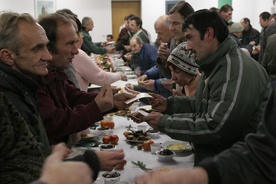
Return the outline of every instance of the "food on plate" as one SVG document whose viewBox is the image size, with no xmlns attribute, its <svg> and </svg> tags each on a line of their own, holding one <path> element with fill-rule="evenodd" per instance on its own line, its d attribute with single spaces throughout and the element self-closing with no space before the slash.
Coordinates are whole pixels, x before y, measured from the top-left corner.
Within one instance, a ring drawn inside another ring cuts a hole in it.
<svg viewBox="0 0 276 184">
<path fill-rule="evenodd" d="M 127 131 L 123 133 L 124 135 L 127 139 L 128 140 L 142 142 L 150 139 L 151 138 L 147 135 L 148 134 L 142 131 Z"/>
<path fill-rule="evenodd" d="M 106 150 L 115 148 L 115 145 L 111 144 L 102 144 L 99 146 L 101 150 Z"/>
<path fill-rule="evenodd" d="M 131 112 L 128 108 L 127 110 L 118 110 L 115 114 L 119 116 L 124 116 L 124 117 L 129 115 Z"/>
<path fill-rule="evenodd" d="M 187 148 L 182 144 L 172 144 L 168 146 L 167 145 L 167 149 L 175 151 L 173 150 L 184 150 Z"/>
</svg>

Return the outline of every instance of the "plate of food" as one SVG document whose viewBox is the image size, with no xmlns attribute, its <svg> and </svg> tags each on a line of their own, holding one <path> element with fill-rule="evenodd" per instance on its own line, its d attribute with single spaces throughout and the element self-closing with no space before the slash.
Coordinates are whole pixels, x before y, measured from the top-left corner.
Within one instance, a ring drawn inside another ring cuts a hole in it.
<svg viewBox="0 0 276 184">
<path fill-rule="evenodd" d="M 143 143 L 143 142 L 148 140 L 151 138 L 147 135 L 148 134 L 142 131 L 127 131 L 125 132 L 124 133 L 125 138 L 126 136 L 126 140 L 124 140 L 128 143 L 132 144 L 136 144 Z"/>
<path fill-rule="evenodd" d="M 164 149 L 168 149 L 174 152 L 178 155 L 183 153 L 191 151 L 192 149 L 191 145 L 187 142 L 174 140 L 169 140 L 171 141 L 167 141 L 162 144 L 162 146 Z"/>
</svg>

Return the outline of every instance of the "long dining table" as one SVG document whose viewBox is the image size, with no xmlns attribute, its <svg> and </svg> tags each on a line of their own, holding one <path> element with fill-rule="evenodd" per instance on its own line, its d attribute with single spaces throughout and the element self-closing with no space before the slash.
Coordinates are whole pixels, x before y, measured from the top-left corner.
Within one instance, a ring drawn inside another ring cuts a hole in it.
<svg viewBox="0 0 276 184">
<path fill-rule="evenodd" d="M 125 159 L 127 162 L 123 170 L 115 170 L 121 174 L 120 180 L 126 182 L 130 184 L 135 184 L 135 178 L 139 175 L 143 174 L 145 171 L 141 169 L 137 166 L 132 163 L 132 161 L 136 162 L 139 161 L 145 163 L 147 168 L 154 169 L 167 168 L 165 169 L 177 168 L 181 167 L 182 168 L 189 168 L 193 167 L 194 163 L 194 155 L 191 151 L 184 154 L 174 156 L 173 160 L 169 162 L 163 162 L 159 161 L 157 155 L 150 152 L 151 151 L 138 150 L 136 145 L 131 144 L 127 142 L 125 137 L 123 133 L 129 129 L 126 129 L 130 127 L 137 128 L 138 124 L 134 122 L 128 118 L 123 116 L 113 115 L 113 119 L 115 126 L 109 133 L 117 135 L 119 138 L 118 144 L 116 145 L 116 149 L 123 149 L 125 154 Z M 168 136 L 166 134 L 160 133 L 158 137 L 151 139 L 156 143 L 163 143 L 172 139 Z M 98 135 L 98 140 L 101 141 L 103 136 L 105 135 L 105 131 Z M 75 152 L 71 155 L 75 155 L 81 153 L 82 149 L 75 149 Z M 95 183 L 99 184 L 103 183 L 99 173 L 99 177 Z M 147 125 L 148 130 L 151 127 L 145 122 L 140 124 Z M 99 148 L 95 146 L 94 150 L 99 150 Z"/>
<path fill-rule="evenodd" d="M 138 150 L 136 145 L 131 144 L 125 139 L 124 132 L 128 130 L 128 127 L 138 128 L 137 127 L 138 124 L 134 122 L 130 119 L 125 116 L 113 115 L 113 119 L 115 126 L 109 133 L 117 135 L 119 138 L 118 144 L 116 145 L 116 149 L 122 149 L 125 154 L 125 159 L 127 162 L 123 170 L 115 170 L 121 174 L 120 181 L 124 181 L 125 183 L 134 184 L 136 176 L 143 174 L 145 171 L 141 169 L 137 166 L 132 163 L 132 161 L 135 162 L 139 161 L 145 163 L 147 168 L 154 169 L 167 168 L 165 169 L 178 168 L 189 168 L 193 167 L 194 163 L 194 155 L 192 151 L 188 151 L 183 154 L 174 156 L 172 161 L 168 162 L 162 162 L 158 160 L 158 156 L 156 154 L 152 154 L 151 151 Z M 137 78 L 129 78 L 129 81 L 122 81 L 120 80 L 110 85 L 120 88 L 124 87 L 126 84 L 137 85 Z M 116 57 L 112 58 L 114 65 L 118 65 L 116 69 L 122 72 L 129 72 L 131 69 L 121 65 L 124 62 Z M 172 139 L 164 133 L 160 133 L 158 137 L 152 139 L 155 143 L 159 143 L 161 144 L 167 141 L 172 141 Z M 69 156 L 74 156 L 82 153 L 86 148 L 79 147 L 72 150 L 76 151 Z M 106 134 L 106 131 L 103 131 L 98 134 L 97 139 L 99 142 L 102 141 L 102 137 Z M 99 173 L 99 178 L 93 183 L 100 184 L 104 183 L 100 176 L 101 173 Z M 132 107 L 131 111 L 135 111 L 136 108 L 141 105 L 138 101 L 137 103 L 135 103 L 139 105 L 134 108 Z M 151 127 L 145 122 L 142 123 L 142 125 L 147 125 L 147 130 Z M 90 148 L 97 151 L 100 149 L 98 147 Z M 88 87 L 90 90 L 96 87 L 92 85 Z"/>
</svg>

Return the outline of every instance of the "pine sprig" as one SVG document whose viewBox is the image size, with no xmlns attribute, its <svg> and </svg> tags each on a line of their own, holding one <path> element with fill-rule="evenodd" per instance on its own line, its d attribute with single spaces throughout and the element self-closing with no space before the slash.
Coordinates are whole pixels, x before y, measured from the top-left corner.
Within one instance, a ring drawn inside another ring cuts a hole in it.
<svg viewBox="0 0 276 184">
<path fill-rule="evenodd" d="M 146 164 L 142 163 L 144 162 L 138 161 L 136 162 L 132 161 L 132 165 L 133 164 L 137 166 L 141 169 L 145 171 L 148 171 L 153 169 L 151 169 L 146 167 Z"/>
</svg>

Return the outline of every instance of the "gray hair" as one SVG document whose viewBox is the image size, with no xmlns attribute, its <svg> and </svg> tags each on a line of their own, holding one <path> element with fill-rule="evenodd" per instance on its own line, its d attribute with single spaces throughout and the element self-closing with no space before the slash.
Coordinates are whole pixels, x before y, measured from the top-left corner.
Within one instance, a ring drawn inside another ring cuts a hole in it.
<svg viewBox="0 0 276 184">
<path fill-rule="evenodd" d="M 161 24 L 161 23 L 167 27 L 169 27 L 170 24 L 169 17 L 168 15 L 163 15 L 159 17 L 158 18 L 155 22 L 154 25 L 155 28 L 157 24 Z"/>
<path fill-rule="evenodd" d="M 82 20 L 82 24 L 85 28 L 92 20 L 92 18 L 88 17 L 84 17 Z"/>
<path fill-rule="evenodd" d="M 140 45 L 144 44 L 143 40 L 138 36 L 134 36 L 130 39 L 132 40 L 136 40 L 136 42 Z"/>
<path fill-rule="evenodd" d="M 37 23 L 35 19 L 29 14 L 27 13 L 23 13 L 21 14 L 13 12 L 4 11 L 0 13 L 0 50 L 5 48 L 10 50 L 14 52 L 18 55 L 20 50 L 21 42 L 20 43 L 19 25 L 24 22 L 32 24 L 36 24 Z"/>
</svg>

